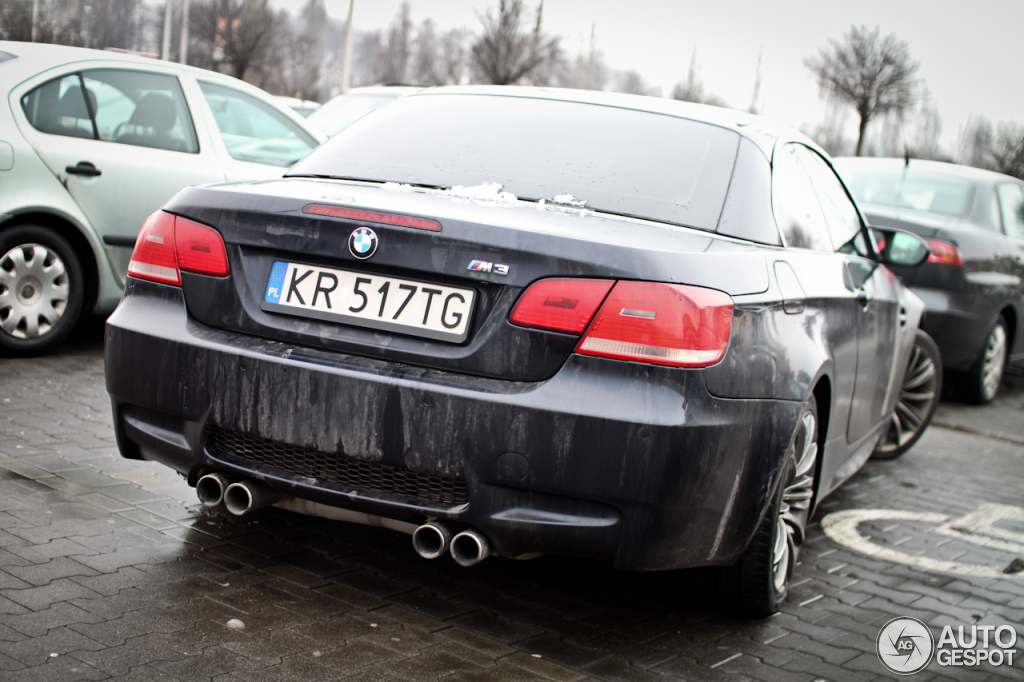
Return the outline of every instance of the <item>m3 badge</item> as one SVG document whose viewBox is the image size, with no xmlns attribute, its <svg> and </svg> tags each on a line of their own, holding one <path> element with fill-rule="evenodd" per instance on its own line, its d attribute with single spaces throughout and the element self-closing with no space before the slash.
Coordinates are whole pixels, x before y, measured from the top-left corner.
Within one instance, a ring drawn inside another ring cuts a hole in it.
<svg viewBox="0 0 1024 682">
<path fill-rule="evenodd" d="M 484 273 L 492 273 L 504 276 L 507 276 L 509 269 L 509 265 L 477 260 L 472 260 L 467 268 L 469 270 Z"/>
</svg>

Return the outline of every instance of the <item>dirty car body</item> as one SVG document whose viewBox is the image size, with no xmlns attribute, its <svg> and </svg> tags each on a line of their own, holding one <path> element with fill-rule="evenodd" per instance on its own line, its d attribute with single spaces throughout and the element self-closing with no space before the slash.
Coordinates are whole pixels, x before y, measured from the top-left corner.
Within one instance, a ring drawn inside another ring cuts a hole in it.
<svg viewBox="0 0 1024 682">
<path fill-rule="evenodd" d="M 887 423 L 923 306 L 881 263 L 856 207 L 813 142 L 738 112 L 642 97 L 510 88 L 451 88 L 408 96 L 340 133 L 281 180 L 184 190 L 146 223 L 177 231 L 178 266 L 162 271 L 172 282 L 153 281 L 145 252 L 106 331 L 107 380 L 122 455 L 160 462 L 184 474 L 192 485 L 211 471 L 283 495 L 414 525 L 433 519 L 481 533 L 497 556 L 545 552 L 594 558 L 632 571 L 737 564 L 794 476 L 783 460 L 805 424 L 804 452 L 818 453 L 803 473 L 803 513 L 866 461 Z M 181 230 L 212 228 L 225 244 L 226 266 L 201 275 Z M 837 190 L 847 200 L 845 210 L 832 206 Z M 395 314 L 401 298 L 416 315 Z"/>
</svg>

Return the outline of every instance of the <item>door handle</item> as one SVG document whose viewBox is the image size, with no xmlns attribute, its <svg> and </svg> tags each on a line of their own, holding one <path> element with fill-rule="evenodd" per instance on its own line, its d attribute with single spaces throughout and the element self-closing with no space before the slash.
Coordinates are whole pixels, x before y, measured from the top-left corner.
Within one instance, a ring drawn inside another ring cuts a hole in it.
<svg viewBox="0 0 1024 682">
<path fill-rule="evenodd" d="M 82 175 L 90 177 L 96 177 L 102 174 L 100 170 L 95 167 L 92 163 L 85 161 L 80 161 L 76 166 L 67 166 L 65 170 L 69 174 Z"/>
</svg>

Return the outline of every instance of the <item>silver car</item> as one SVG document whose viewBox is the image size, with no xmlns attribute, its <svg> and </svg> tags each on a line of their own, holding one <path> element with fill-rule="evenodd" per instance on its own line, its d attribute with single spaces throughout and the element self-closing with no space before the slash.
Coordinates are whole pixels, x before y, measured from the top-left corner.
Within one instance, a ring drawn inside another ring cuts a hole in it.
<svg viewBox="0 0 1024 682">
<path fill-rule="evenodd" d="M 0 41 L 0 91 L 6 92 L 8 104 L 0 113 L 0 352 L 19 354 L 41 353 L 63 340 L 84 313 L 110 313 L 122 295 L 128 263 L 140 228 L 147 216 L 185 186 L 208 183 L 276 178 L 325 138 L 268 94 L 237 79 L 168 62 L 108 52 L 42 44 Z"/>
</svg>

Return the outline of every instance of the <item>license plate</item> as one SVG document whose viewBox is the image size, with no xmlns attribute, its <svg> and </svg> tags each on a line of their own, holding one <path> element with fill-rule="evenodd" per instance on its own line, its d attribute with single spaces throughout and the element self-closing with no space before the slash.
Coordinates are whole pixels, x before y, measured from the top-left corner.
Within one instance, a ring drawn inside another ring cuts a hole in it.
<svg viewBox="0 0 1024 682">
<path fill-rule="evenodd" d="M 274 261 L 260 308 L 266 311 L 336 322 L 458 343 L 467 339 L 475 294 L 474 290 L 430 283 L 283 261 Z"/>
</svg>

